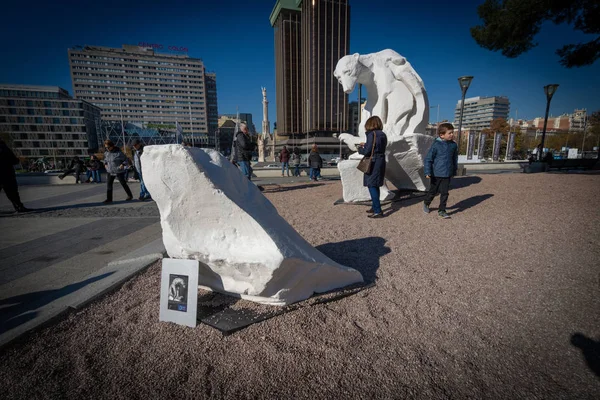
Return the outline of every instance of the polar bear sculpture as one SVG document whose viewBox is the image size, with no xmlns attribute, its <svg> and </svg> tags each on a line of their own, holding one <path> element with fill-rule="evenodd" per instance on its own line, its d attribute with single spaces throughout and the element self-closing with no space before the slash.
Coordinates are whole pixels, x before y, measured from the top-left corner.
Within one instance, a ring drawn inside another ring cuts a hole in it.
<svg viewBox="0 0 600 400">
<path fill-rule="evenodd" d="M 386 151 L 388 164 L 386 168 L 386 178 L 399 189 L 415 189 L 423 191 L 426 189 L 423 171 L 423 161 L 434 138 L 426 134 L 426 127 L 429 116 L 429 104 L 423 81 L 405 58 L 393 50 L 388 49 L 379 52 L 364 55 L 356 54 L 345 56 L 338 61 L 334 74 L 346 93 L 352 92 L 358 82 L 367 89 L 367 99 L 362 116 L 358 136 L 343 133 L 339 136 L 352 150 L 356 150 L 356 143 L 366 142 L 364 123 L 372 114 L 381 117 L 388 140 Z M 356 153 L 350 157 L 355 159 L 363 157 Z M 344 185 L 357 183 L 343 182 Z"/>
<path fill-rule="evenodd" d="M 159 209 L 164 244 L 170 258 L 193 259 L 200 261 L 198 282 L 201 286 L 264 304 L 285 305 L 308 298 L 315 292 L 320 293 L 363 281 L 360 272 L 336 263 L 309 244 L 281 217 L 268 199 L 230 162 L 215 150 L 186 147 L 179 145 L 146 146 L 142 158 L 144 181 Z"/>
</svg>

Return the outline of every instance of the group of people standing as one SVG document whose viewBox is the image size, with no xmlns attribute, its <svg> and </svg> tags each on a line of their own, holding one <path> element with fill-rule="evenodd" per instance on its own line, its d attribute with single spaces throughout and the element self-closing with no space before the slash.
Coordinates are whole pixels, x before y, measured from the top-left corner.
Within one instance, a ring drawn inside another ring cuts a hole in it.
<svg viewBox="0 0 600 400">
<path fill-rule="evenodd" d="M 438 135 L 429 150 L 424 162 L 424 175 L 431 181 L 423 205 L 424 214 L 430 214 L 430 205 L 436 194 L 440 194 L 440 205 L 438 211 L 439 217 L 445 219 L 450 218 L 446 209 L 451 178 L 456 175 L 458 164 L 458 145 L 453 141 L 454 135 L 454 126 L 448 122 L 439 126 Z M 369 218 L 383 218 L 384 214 L 381 207 L 380 198 L 380 187 L 384 185 L 386 165 L 385 151 L 387 144 L 387 137 L 383 130 L 382 120 L 377 116 L 372 116 L 366 121 L 365 126 L 367 141 L 358 145 L 358 152 L 366 158 L 370 158 L 370 167 L 368 172 L 364 174 L 363 185 L 367 187 L 371 196 L 372 208 L 367 211 Z"/>
</svg>

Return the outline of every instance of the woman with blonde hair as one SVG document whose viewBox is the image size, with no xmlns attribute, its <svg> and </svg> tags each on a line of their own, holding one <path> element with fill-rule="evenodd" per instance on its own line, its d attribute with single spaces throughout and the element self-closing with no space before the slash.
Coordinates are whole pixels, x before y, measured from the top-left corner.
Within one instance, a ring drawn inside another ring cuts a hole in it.
<svg viewBox="0 0 600 400">
<path fill-rule="evenodd" d="M 368 218 L 381 218 L 384 216 L 381 208 L 380 199 L 380 188 L 384 183 L 385 172 L 386 166 L 385 151 L 387 144 L 387 135 L 382 131 L 383 127 L 381 119 L 377 116 L 372 116 L 366 121 L 365 126 L 367 142 L 359 144 L 358 152 L 365 157 L 371 157 L 371 168 L 369 172 L 364 174 L 363 181 L 363 185 L 368 188 L 372 201 L 372 208 L 368 211 Z"/>
</svg>

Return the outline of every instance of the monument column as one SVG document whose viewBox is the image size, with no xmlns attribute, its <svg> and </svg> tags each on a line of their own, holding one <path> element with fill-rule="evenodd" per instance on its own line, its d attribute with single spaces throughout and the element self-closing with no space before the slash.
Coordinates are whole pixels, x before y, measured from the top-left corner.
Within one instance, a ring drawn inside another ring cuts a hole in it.
<svg viewBox="0 0 600 400">
<path fill-rule="evenodd" d="M 270 135 L 270 124 L 268 118 L 268 104 L 266 88 L 262 87 L 263 102 L 262 100 L 263 108 L 262 134 L 263 143 L 267 144 L 266 143 Z M 275 138 L 273 135 L 272 146 L 272 151 L 273 161 L 275 161 Z"/>
</svg>

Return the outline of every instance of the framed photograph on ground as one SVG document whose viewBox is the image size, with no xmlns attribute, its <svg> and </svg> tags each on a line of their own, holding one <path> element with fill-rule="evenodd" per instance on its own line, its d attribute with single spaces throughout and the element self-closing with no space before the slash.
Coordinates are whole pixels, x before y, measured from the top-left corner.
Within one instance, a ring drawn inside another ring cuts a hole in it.
<svg viewBox="0 0 600 400">
<path fill-rule="evenodd" d="M 195 327 L 197 323 L 197 304 L 199 263 L 195 260 L 189 260 L 165 258 L 162 262 L 160 303 L 160 321 L 172 322 L 186 326 Z"/>
</svg>

